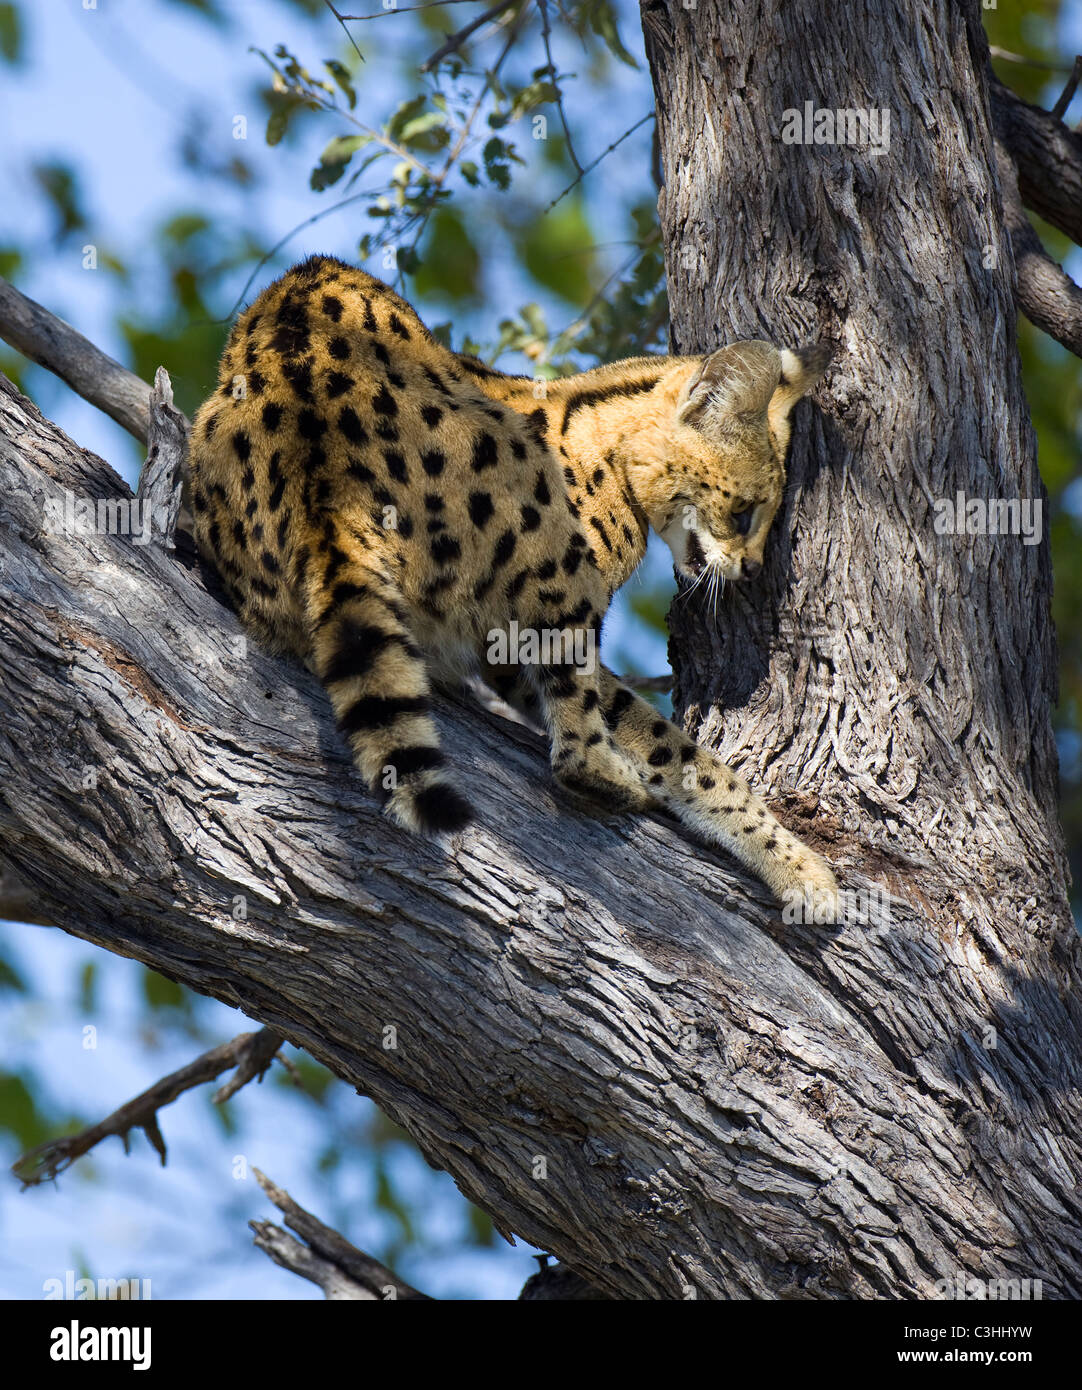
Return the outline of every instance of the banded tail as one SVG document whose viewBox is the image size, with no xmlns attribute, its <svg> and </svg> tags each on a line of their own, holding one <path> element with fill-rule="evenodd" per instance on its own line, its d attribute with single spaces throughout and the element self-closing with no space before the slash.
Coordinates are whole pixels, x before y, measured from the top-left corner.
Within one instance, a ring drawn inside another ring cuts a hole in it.
<svg viewBox="0 0 1082 1390">
<path fill-rule="evenodd" d="M 430 685 L 424 657 L 409 628 L 408 615 L 397 588 L 383 572 L 377 558 L 340 531 L 328 548 L 328 563 L 309 567 L 307 600 L 312 663 L 331 700 L 339 726 L 351 748 L 356 765 L 374 791 L 384 796 L 388 813 L 403 827 L 416 832 L 458 831 L 474 818 L 471 806 L 444 772 L 446 761 L 430 711 Z M 324 569 L 318 579 L 312 569 Z"/>
</svg>

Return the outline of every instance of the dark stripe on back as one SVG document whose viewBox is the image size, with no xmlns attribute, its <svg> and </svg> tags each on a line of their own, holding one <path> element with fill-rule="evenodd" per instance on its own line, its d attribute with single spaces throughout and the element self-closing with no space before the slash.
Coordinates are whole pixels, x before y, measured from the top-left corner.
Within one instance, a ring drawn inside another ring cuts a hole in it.
<svg viewBox="0 0 1082 1390">
<path fill-rule="evenodd" d="M 595 389 L 575 392 L 567 400 L 560 434 L 566 434 L 572 414 L 581 409 L 592 407 L 610 399 L 633 396 L 651 391 L 657 384 L 660 379 L 659 375 L 641 381 L 619 383 Z"/>
</svg>

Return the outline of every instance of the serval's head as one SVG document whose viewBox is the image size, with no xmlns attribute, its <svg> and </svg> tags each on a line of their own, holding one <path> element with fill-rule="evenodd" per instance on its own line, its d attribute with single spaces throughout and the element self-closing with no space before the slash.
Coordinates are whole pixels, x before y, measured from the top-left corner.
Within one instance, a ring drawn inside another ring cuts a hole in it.
<svg viewBox="0 0 1082 1390">
<path fill-rule="evenodd" d="M 821 344 L 796 350 L 777 349 L 765 341 L 745 341 L 730 345 L 701 359 L 685 360 L 660 385 L 664 408 L 651 410 L 651 427 L 636 434 L 626 466 L 630 484 L 653 529 L 668 543 L 679 575 L 694 582 L 710 576 L 737 580 L 755 575 L 762 567 L 765 541 L 782 496 L 792 408 L 814 386 L 831 358 L 831 348 Z"/>
</svg>

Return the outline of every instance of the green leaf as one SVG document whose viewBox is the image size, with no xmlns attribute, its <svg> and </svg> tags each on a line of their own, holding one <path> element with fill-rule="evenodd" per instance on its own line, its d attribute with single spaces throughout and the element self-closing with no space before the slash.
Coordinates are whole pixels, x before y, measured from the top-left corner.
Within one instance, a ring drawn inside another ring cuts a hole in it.
<svg viewBox="0 0 1082 1390">
<path fill-rule="evenodd" d="M 634 69 L 638 69 L 638 63 L 624 46 L 620 38 L 614 9 L 608 0 L 587 0 L 582 9 L 582 17 L 602 40 L 613 55 L 622 62 Z"/>
<path fill-rule="evenodd" d="M 506 144 L 501 138 L 493 136 L 485 145 L 482 152 L 486 175 L 495 186 L 504 191 L 510 186 L 510 166 L 508 159 L 515 158 L 513 146 Z"/>
<path fill-rule="evenodd" d="M 143 978 L 143 992 L 147 1003 L 153 1008 L 165 1008 L 189 1011 L 191 1005 L 190 996 L 182 986 L 149 969 L 144 969 Z"/>
<path fill-rule="evenodd" d="M 281 142 L 286 133 L 292 115 L 304 103 L 291 94 L 275 95 L 267 124 L 265 137 L 267 145 L 274 146 Z"/>
<path fill-rule="evenodd" d="M 570 302 L 580 306 L 587 302 L 593 290 L 593 272 L 596 256 L 592 248 L 594 239 L 581 198 L 572 196 L 567 198 L 545 216 L 531 221 L 524 230 L 521 242 L 521 253 L 526 267 L 538 282 Z"/>
<path fill-rule="evenodd" d="M 5 989 L 21 993 L 26 992 L 27 986 L 11 964 L 4 958 L 0 956 L 0 992 Z"/>
<path fill-rule="evenodd" d="M 511 104 L 509 119 L 513 121 L 519 119 L 541 104 L 556 104 L 559 95 L 556 86 L 550 81 L 535 81 L 514 94 Z"/>
<path fill-rule="evenodd" d="M 406 122 L 402 127 L 398 137 L 400 143 L 408 147 L 414 146 L 427 152 L 433 152 L 446 146 L 450 139 L 450 133 L 447 127 L 445 114 L 436 111 L 421 114 Z"/>
<path fill-rule="evenodd" d="M 480 257 L 458 212 L 448 207 L 441 207 L 431 218 L 415 276 L 417 295 L 459 302 L 477 297 L 479 289 Z M 401 263 L 401 254 L 398 265 L 405 270 Z"/>
<path fill-rule="evenodd" d="M 336 83 L 346 96 L 351 110 L 356 106 L 356 92 L 351 82 L 348 70 L 342 63 L 335 60 L 325 60 L 325 66 L 332 75 Z"/>
<path fill-rule="evenodd" d="M 80 971 L 79 986 L 79 1008 L 82 1013 L 88 1015 L 93 1014 L 96 1010 L 97 965 L 95 961 L 89 961 L 84 963 Z"/>
<path fill-rule="evenodd" d="M 211 229 L 211 223 L 203 214 L 183 213 L 175 216 L 162 226 L 161 235 L 166 241 L 175 246 L 179 246 L 187 242 L 200 233 Z"/>
<path fill-rule="evenodd" d="M 51 1127 L 37 1107 L 32 1093 L 23 1077 L 9 1073 L 0 1072 L 0 1132 L 6 1131 L 14 1136 L 21 1150 L 25 1150 L 35 1147 L 51 1136 Z"/>
<path fill-rule="evenodd" d="M 341 178 L 354 153 L 371 142 L 371 137 L 364 134 L 343 136 L 332 139 L 324 149 L 320 157 L 320 163 L 312 171 L 310 178 L 310 187 L 316 191 L 321 191 L 334 184 Z"/>
<path fill-rule="evenodd" d="M 20 61 L 22 56 L 22 32 L 19 12 L 13 3 L 1 3 L 0 8 L 0 53 L 7 62 L 14 65 Z"/>
<path fill-rule="evenodd" d="M 655 590 L 639 590 L 630 596 L 630 607 L 633 613 L 643 621 L 653 630 L 663 635 L 668 633 L 667 614 L 671 599 L 671 595 L 667 589 L 660 588 Z"/>
<path fill-rule="evenodd" d="M 34 177 L 50 203 L 57 217 L 56 240 L 60 241 L 73 232 L 81 230 L 86 227 L 86 219 L 81 206 L 76 175 L 69 166 L 56 162 L 48 162 L 34 166 Z"/>
<path fill-rule="evenodd" d="M 400 140 L 403 128 L 412 120 L 420 115 L 426 103 L 427 97 L 423 93 L 399 105 L 387 124 L 386 131 L 388 137 L 396 142 Z"/>
</svg>

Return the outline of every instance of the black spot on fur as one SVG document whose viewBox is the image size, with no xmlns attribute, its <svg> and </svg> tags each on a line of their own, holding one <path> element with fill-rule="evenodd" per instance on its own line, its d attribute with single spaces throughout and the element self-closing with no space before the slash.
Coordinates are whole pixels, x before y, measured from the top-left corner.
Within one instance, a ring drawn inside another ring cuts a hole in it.
<svg viewBox="0 0 1082 1390">
<path fill-rule="evenodd" d="M 601 388 L 576 392 L 567 398 L 561 429 L 561 435 L 567 432 L 571 418 L 578 410 L 596 405 L 618 397 L 627 397 L 651 391 L 661 378 L 656 375 L 638 382 L 617 382 Z"/>
<path fill-rule="evenodd" d="M 470 494 L 468 503 L 470 519 L 476 527 L 483 528 L 494 514 L 494 504 L 491 496 L 488 492 L 475 491 Z"/>
<path fill-rule="evenodd" d="M 284 378 L 288 381 L 297 397 L 303 401 L 308 402 L 313 402 L 312 387 L 312 361 L 309 357 L 299 361 L 287 361 L 282 364 L 282 371 Z"/>
<path fill-rule="evenodd" d="M 376 482 L 375 474 L 358 459 L 352 458 L 348 461 L 347 470 L 348 475 L 360 482 L 370 486 Z"/>
<path fill-rule="evenodd" d="M 491 467 L 496 467 L 498 460 L 498 450 L 496 441 L 490 433 L 483 432 L 474 442 L 471 464 L 474 472 L 480 472 Z"/>
<path fill-rule="evenodd" d="M 302 438 L 309 440 L 318 440 L 326 430 L 327 426 L 325 419 L 310 408 L 306 408 L 299 411 L 297 423 L 298 431 Z"/>
<path fill-rule="evenodd" d="M 349 390 L 355 385 L 354 379 L 338 371 L 332 371 L 326 378 L 325 388 L 328 399 L 335 399 Z"/>
<path fill-rule="evenodd" d="M 335 647 L 324 668 L 322 679 L 327 686 L 367 674 L 378 655 L 400 639 L 398 634 L 347 617 L 340 620 Z"/>
<path fill-rule="evenodd" d="M 400 453 L 392 451 L 384 451 L 384 457 L 389 475 L 396 481 L 405 484 L 409 481 L 405 459 Z"/>
<path fill-rule="evenodd" d="M 597 531 L 603 543 L 608 551 L 611 552 L 613 548 L 606 529 L 601 521 L 596 518 L 592 517 L 588 519 L 590 524 Z"/>
<path fill-rule="evenodd" d="M 431 553 L 434 561 L 438 564 L 447 564 L 461 557 L 461 547 L 459 543 L 452 535 L 439 535 L 433 541 L 431 547 Z"/>
<path fill-rule="evenodd" d="M 310 330 L 308 315 L 305 305 L 290 294 L 287 294 L 280 305 L 276 318 L 277 329 L 271 342 L 272 348 L 286 358 L 297 357 L 309 350 Z"/>
<path fill-rule="evenodd" d="M 378 415 L 393 416 L 397 415 L 398 409 L 397 403 L 385 385 L 383 385 L 373 400 L 373 408 Z"/>
<path fill-rule="evenodd" d="M 429 702 L 425 696 L 405 697 L 390 697 L 366 696 L 358 699 L 349 706 L 338 719 L 339 728 L 346 733 L 385 728 L 402 715 L 428 712 Z"/>
<path fill-rule="evenodd" d="M 514 553 L 517 543 L 517 539 L 513 531 L 507 530 L 501 536 L 494 551 L 492 564 L 494 570 L 506 564 Z"/>
<path fill-rule="evenodd" d="M 356 445 L 362 445 L 368 442 L 368 436 L 357 415 L 353 408 L 347 405 L 341 409 L 338 419 L 338 429 L 349 442 Z"/>
<path fill-rule="evenodd" d="M 634 697 L 631 691 L 621 686 L 617 691 L 608 709 L 605 713 L 605 721 L 610 729 L 615 729 L 623 715 L 634 703 Z"/>
</svg>

